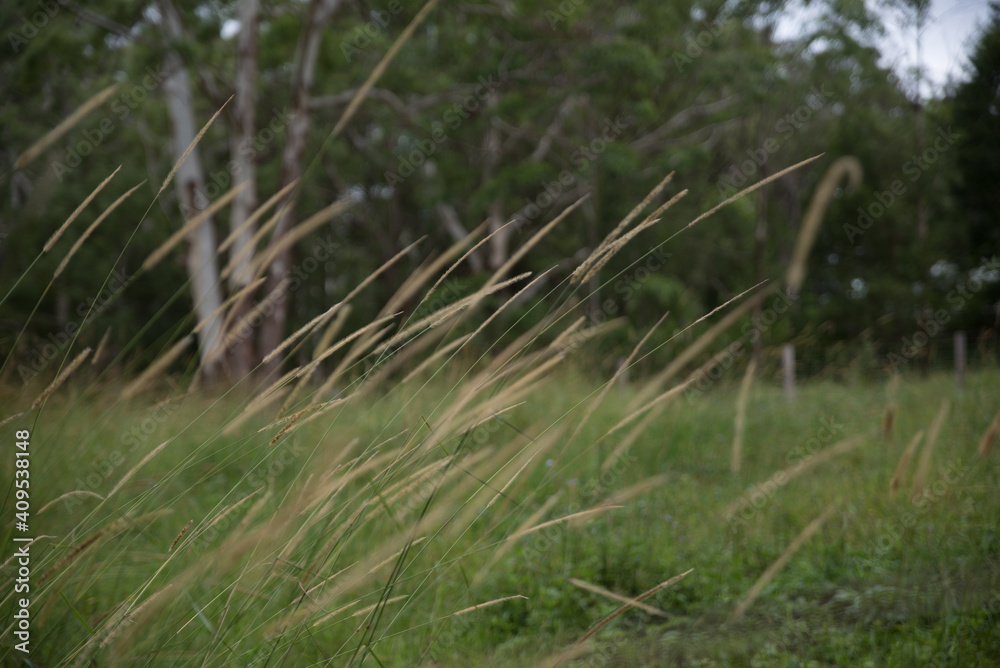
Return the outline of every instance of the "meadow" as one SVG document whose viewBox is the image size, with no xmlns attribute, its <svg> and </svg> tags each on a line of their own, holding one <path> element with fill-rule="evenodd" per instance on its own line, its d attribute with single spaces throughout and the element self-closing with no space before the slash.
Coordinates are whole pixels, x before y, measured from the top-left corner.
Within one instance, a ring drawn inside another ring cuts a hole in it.
<svg viewBox="0 0 1000 668">
<path fill-rule="evenodd" d="M 20 428 L 31 431 L 31 664 L 40 666 L 135 665 L 628 666 L 989 665 L 1000 659 L 1000 502 L 998 498 L 996 368 L 977 370 L 960 391 L 946 374 L 863 383 L 809 382 L 790 403 L 771 379 L 723 378 L 704 393 L 663 391 L 652 381 L 608 381 L 587 370 L 588 343 L 556 338 L 529 355 L 522 339 L 488 357 L 455 355 L 447 366 L 418 368 L 382 383 L 368 383 L 380 367 L 299 410 L 289 380 L 260 395 L 184 386 L 169 374 L 140 389 L 92 370 L 47 397 L 44 406 L 2 426 L 6 444 Z M 11 642 L 4 642 L 4 665 L 21 665 Z M 5 519 L 14 513 L 13 486 L 6 484 Z M 16 571 L 7 559 L 3 577 L 11 584 Z M 7 584 L 4 607 L 11 611 L 13 585 Z"/>
</svg>

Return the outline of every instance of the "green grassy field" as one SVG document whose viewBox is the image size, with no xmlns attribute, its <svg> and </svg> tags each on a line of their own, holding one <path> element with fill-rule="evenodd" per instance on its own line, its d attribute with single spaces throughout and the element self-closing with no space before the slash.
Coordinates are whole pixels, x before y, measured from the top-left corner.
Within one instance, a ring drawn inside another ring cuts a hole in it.
<svg viewBox="0 0 1000 668">
<path fill-rule="evenodd" d="M 601 382 L 568 368 L 537 376 L 540 360 L 527 358 L 519 374 L 441 375 L 351 392 L 348 402 L 323 405 L 284 423 L 276 421 L 282 398 L 239 421 L 249 398 L 149 390 L 128 401 L 111 385 L 59 390 L 42 409 L 0 426 L 9 452 L 18 429 L 31 429 L 31 534 L 40 537 L 31 547 L 31 665 L 269 666 L 350 665 L 414 666 L 531 665 L 609 666 L 994 665 L 1000 660 L 1000 513 L 998 452 L 980 457 L 976 449 L 997 412 L 1000 374 L 994 369 L 973 374 L 961 392 L 949 376 L 905 377 L 899 386 L 891 436 L 884 435 L 887 386 L 810 383 L 788 404 L 779 389 L 759 380 L 748 392 L 741 469 L 731 472 L 738 377 L 697 397 L 677 394 L 614 430 L 648 396 L 646 386 L 617 384 L 601 399 Z M 811 522 L 826 519 L 771 578 L 741 616 L 733 614 L 761 577 Z M 576 643 L 625 601 L 693 568 L 691 572 Z M 919 430 L 926 435 L 903 471 L 897 495 L 889 487 L 904 449 Z M 801 471 L 793 467 L 831 447 L 845 450 Z M 3 664 L 19 665 L 20 657 L 5 640 Z M 927 446 L 943 400 L 947 402 L 936 440 Z M 14 514 L 14 493 L 8 483 L 3 517 Z M 727 518 L 726 512 L 745 494 L 749 503 Z M 922 468 L 924 492 L 910 498 Z"/>
</svg>

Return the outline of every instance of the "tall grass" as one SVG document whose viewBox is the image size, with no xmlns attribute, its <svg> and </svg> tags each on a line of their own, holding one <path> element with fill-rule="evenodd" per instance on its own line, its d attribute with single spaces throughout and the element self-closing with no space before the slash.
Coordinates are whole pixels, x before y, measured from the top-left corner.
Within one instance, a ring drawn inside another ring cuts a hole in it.
<svg viewBox="0 0 1000 668">
<path fill-rule="evenodd" d="M 850 424 L 837 442 L 789 463 L 783 453 L 812 437 L 825 405 L 796 411 L 763 391 L 751 401 L 752 370 L 737 395 L 735 436 L 731 391 L 721 408 L 687 402 L 682 393 L 708 368 L 688 366 L 775 284 L 749 290 L 662 373 L 623 389 L 618 376 L 649 354 L 647 336 L 631 351 L 622 370 L 604 381 L 580 370 L 604 326 L 587 327 L 579 279 L 594 275 L 673 202 L 656 203 L 666 179 L 578 267 L 533 307 L 547 311 L 508 344 L 483 339 L 488 327 L 541 276 L 513 273 L 517 262 L 567 217 L 579 202 L 547 223 L 474 293 L 430 311 L 399 312 L 417 294 L 423 305 L 483 240 L 481 228 L 409 277 L 370 324 L 345 332 L 350 303 L 388 264 L 291 335 L 275 351 L 289 370 L 278 379 L 249 378 L 228 388 L 198 388 L 194 370 L 173 376 L 193 337 L 180 325 L 165 338 L 160 359 L 129 380 L 81 366 L 89 351 L 66 353 L 65 366 L 45 389 L 6 390 L 2 430 L 6 444 L 16 428 L 32 432 L 32 620 L 34 665 L 471 665 L 486 657 L 509 663 L 612 665 L 621 628 L 642 637 L 652 616 L 668 615 L 666 630 L 696 638 L 708 626 L 724 638 L 753 629 L 753 607 L 788 585 L 780 579 L 814 540 L 819 555 L 836 539 L 851 547 L 830 559 L 840 566 L 881 530 L 865 518 L 865 502 L 891 516 L 895 511 L 885 490 L 898 454 L 881 443 L 879 418 L 841 392 L 838 419 Z M 972 378 L 968 398 L 957 408 L 978 431 L 959 434 L 942 409 L 930 429 L 913 492 L 932 489 L 933 440 L 953 437 L 948 453 L 967 462 L 996 407 L 975 392 Z M 996 468 L 976 468 L 932 500 L 927 523 L 955 515 L 958 491 L 995 484 Z M 806 560 L 795 577 L 814 577 L 798 590 L 849 590 L 856 580 L 830 585 L 831 574 L 811 572 Z M 901 397 L 895 427 L 904 434 L 923 418 Z M 761 449 L 768 427 L 754 411 L 780 419 L 781 446 Z M 809 241 L 798 248 L 790 275 L 800 286 Z M 5 605 L 12 603 L 14 570 L 8 559 L 3 571 Z M 153 271 L 177 236 L 151 255 L 143 271 Z M 344 208 L 337 203 L 314 220 L 321 225 Z M 659 661 L 665 640 L 638 661 Z M 995 438 L 995 422 L 979 450 L 986 456 Z M 806 235 L 814 236 L 820 210 L 812 209 Z M 5 644 L 5 663 L 24 658 Z M 485 309 L 490 297 L 502 297 L 499 308 Z M 979 519 L 997 515 L 995 500 Z M 996 569 L 980 580 L 997 585 Z M 388 262 L 419 252 L 412 246 Z M 892 488 L 907 469 L 901 461 Z M 522 639 L 547 640 L 529 648 Z"/>
</svg>

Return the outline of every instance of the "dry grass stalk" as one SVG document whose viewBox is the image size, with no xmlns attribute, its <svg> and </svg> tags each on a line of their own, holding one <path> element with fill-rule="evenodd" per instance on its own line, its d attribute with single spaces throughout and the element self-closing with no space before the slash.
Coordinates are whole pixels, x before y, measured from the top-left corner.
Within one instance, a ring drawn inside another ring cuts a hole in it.
<svg viewBox="0 0 1000 668">
<path fill-rule="evenodd" d="M 487 562 L 477 573 L 473 580 L 474 587 L 481 583 L 486 576 L 492 573 L 493 566 L 515 547 L 515 542 L 505 540 L 493 553 Z M 553 494 L 536 510 L 516 528 L 512 535 L 522 532 L 534 525 L 551 510 L 561 497 L 562 492 L 560 490 Z"/>
<path fill-rule="evenodd" d="M 269 386 L 250 401 L 239 415 L 223 428 L 223 434 L 228 435 L 233 433 L 256 413 L 281 398 L 290 388 L 284 385 L 299 371 L 300 367 L 295 367 L 276 380 Z"/>
<path fill-rule="evenodd" d="M 481 289 L 472 295 L 461 299 L 434 312 L 412 324 L 405 327 L 398 333 L 375 349 L 374 353 L 380 353 L 411 338 L 416 332 L 427 329 L 432 329 L 447 321 L 455 315 L 477 303 L 486 297 L 530 276 L 532 272 L 526 272 L 495 285 Z"/>
<path fill-rule="evenodd" d="M 603 255 L 593 263 L 593 265 L 583 277 L 580 283 L 585 283 L 598 273 L 607 263 L 616 254 L 630 241 L 643 231 L 660 221 L 659 215 L 686 195 L 689 191 L 685 189 L 672 198 L 649 217 L 624 236 L 610 244 L 605 250 Z"/>
<path fill-rule="evenodd" d="M 0 427 L 22 416 L 24 412 L 19 412 L 14 414 L 13 414 L 6 418 L 0 421 Z"/>
<path fill-rule="evenodd" d="M 94 354 L 91 358 L 91 366 L 98 364 L 104 353 L 110 337 L 110 327 L 106 329 L 106 330 L 100 341 Z"/>
<path fill-rule="evenodd" d="M 714 339 L 727 330 L 754 307 L 757 302 L 777 290 L 777 284 L 772 284 L 738 305 L 681 352 L 673 361 L 638 393 L 631 403 L 632 407 L 640 405 L 648 400 L 656 391 L 706 348 Z M 673 340 L 685 332 L 741 299 L 761 285 L 759 284 L 737 295 L 696 320 L 673 336 L 668 340 Z"/>
<path fill-rule="evenodd" d="M 657 186 L 652 189 L 642 201 L 638 204 L 623 218 L 612 232 L 608 234 L 605 238 L 573 273 L 570 282 L 577 283 L 585 282 L 581 277 L 588 273 L 593 264 L 603 256 L 607 248 L 652 201 L 672 179 L 675 172 L 671 171 Z"/>
<path fill-rule="evenodd" d="M 115 526 L 114 522 L 110 527 L 106 527 L 97 531 L 75 547 L 42 575 L 38 580 L 38 584 L 41 585 L 56 573 L 61 570 L 79 556 L 85 550 L 94 544 L 98 540 L 108 531 Z"/>
<path fill-rule="evenodd" d="M 593 647 L 586 643 L 572 645 L 534 664 L 534 668 L 557 668 L 568 664 L 594 651 Z"/>
<path fill-rule="evenodd" d="M 293 344 L 300 338 L 318 326 L 323 326 L 335 313 L 342 303 L 338 303 L 331 307 L 324 313 L 314 318 L 284 340 L 273 350 L 265 356 L 262 363 L 266 365 L 282 352 Z"/>
<path fill-rule="evenodd" d="M 252 266 L 257 247 L 264 237 L 274 229 L 281 219 L 288 203 L 281 206 L 255 233 L 249 242 L 236 253 L 231 256 L 229 261 L 225 267 L 220 273 L 220 280 L 228 280 L 232 274 L 241 268 Z M 293 188 L 291 183 L 279 192 L 285 193 Z"/>
<path fill-rule="evenodd" d="M 660 474 L 643 480 L 631 486 L 613 493 L 607 498 L 606 503 L 618 504 L 622 504 L 631 499 L 641 495 L 666 483 L 669 478 L 666 474 Z"/>
<path fill-rule="evenodd" d="M 890 495 L 895 495 L 899 490 L 903 476 L 907 469 L 910 461 L 918 445 L 924 434 L 922 430 L 916 433 L 905 449 L 900 459 L 890 484 Z"/>
<path fill-rule="evenodd" d="M 262 433 L 271 430 L 276 427 L 284 425 L 293 420 L 298 420 L 297 413 L 292 415 L 282 417 L 258 429 L 256 433 Z M 311 411 L 320 410 L 333 405 L 337 405 L 347 402 L 346 398 L 339 399 L 313 404 L 302 410 Z"/>
<path fill-rule="evenodd" d="M 249 332 L 253 327 L 254 319 L 260 317 L 262 313 L 284 294 L 290 280 L 286 277 L 280 281 L 274 289 L 236 322 L 230 326 L 223 336 L 222 343 L 211 350 L 202 364 L 203 366 L 212 363 L 235 343 L 245 336 L 243 332 L 245 327 Z"/>
<path fill-rule="evenodd" d="M 124 387 L 120 396 L 122 400 L 129 400 L 136 396 L 151 382 L 175 361 L 194 340 L 192 336 L 188 334 L 155 361 L 134 380 Z"/>
<path fill-rule="evenodd" d="M 897 404 L 893 401 L 889 401 L 886 406 L 883 421 L 883 426 L 882 430 L 883 438 L 887 441 L 891 441 L 893 436 L 895 419 L 895 415 L 897 410 Z"/>
<path fill-rule="evenodd" d="M 418 304 L 415 311 L 419 309 L 452 272 L 458 267 L 471 255 L 494 236 L 516 222 L 516 220 L 512 220 L 499 227 L 465 252 L 459 259 L 452 264 L 432 286 Z M 480 225 L 474 232 L 470 233 L 470 237 L 481 230 L 484 226 Z"/>
<path fill-rule="evenodd" d="M 616 505 L 603 505 L 598 507 L 582 511 L 548 521 L 526 529 L 517 532 L 510 535 L 506 540 L 510 541 L 514 541 L 531 534 L 557 524 L 566 523 L 574 523 L 578 521 L 595 515 L 602 514 L 611 510 L 622 508 L 624 506 Z"/>
<path fill-rule="evenodd" d="M 436 349 L 440 350 L 442 340 L 451 333 L 449 329 L 440 327 L 427 331 L 419 336 L 404 347 L 394 350 L 391 355 L 386 355 L 380 358 L 378 366 L 368 371 L 365 375 L 365 385 L 369 388 L 388 387 L 396 382 L 391 377 L 414 359 L 422 360 L 426 359 L 428 350 Z M 386 380 L 389 384 L 384 384 Z"/>
<path fill-rule="evenodd" d="M 115 626 L 104 638 L 98 646 L 98 650 L 103 649 L 116 640 L 124 628 L 126 624 L 134 623 L 135 619 L 144 609 L 165 592 L 171 589 L 173 583 L 169 583 L 152 595 L 139 605 L 130 609 L 126 609 Z"/>
<path fill-rule="evenodd" d="M 133 193 L 139 188 L 147 182 L 144 180 L 135 186 L 122 195 L 98 216 L 95 220 L 75 242 L 71 248 L 61 261 L 53 275 L 53 279 L 59 276 L 68 264 L 71 259 L 87 239 L 106 218 L 122 203 Z M 104 184 L 112 178 L 110 177 L 98 188 L 103 188 Z"/>
<path fill-rule="evenodd" d="M 457 263 L 453 263 L 454 258 L 465 249 L 479 233 L 480 235 L 485 226 L 485 222 L 460 240 L 454 243 L 440 256 L 423 264 L 414 271 L 386 303 L 380 311 L 380 315 L 400 309 L 415 296 L 422 286 L 443 268 L 450 263 L 452 263 L 447 272 L 452 271 L 461 260 Z M 429 294 L 419 301 L 422 305 L 426 300 Z"/>
<path fill-rule="evenodd" d="M 345 305 L 350 303 L 352 299 L 374 281 L 391 266 L 407 255 L 422 242 L 424 238 L 423 237 L 401 250 L 364 279 L 340 302 Z M 364 349 L 371 345 L 367 340 L 363 339 L 355 346 L 360 349 Z M 338 372 L 334 372 L 334 378 L 342 369 L 338 368 Z"/>
<path fill-rule="evenodd" d="M 743 445 L 745 436 L 746 416 L 746 411 L 749 395 L 749 391 L 752 384 L 756 367 L 756 360 L 752 359 L 747 368 L 742 381 L 736 404 L 736 414 L 734 420 L 734 437 L 731 458 L 731 469 L 732 473 L 738 473 L 741 469 Z"/>
<path fill-rule="evenodd" d="M 402 47 L 411 37 L 417 28 L 426 18 L 439 0 L 429 0 L 405 28 L 373 70 L 352 99 L 332 131 L 328 140 L 338 136 L 360 106 L 364 99 L 398 53 Z"/>
<path fill-rule="evenodd" d="M 665 618 L 670 616 L 658 608 L 598 586 L 576 578 L 570 577 L 568 582 L 580 588 L 615 601 L 620 603 L 624 603 L 644 611 L 650 614 Z"/>
<path fill-rule="evenodd" d="M 73 359 L 73 360 L 32 403 L 31 410 L 39 408 L 51 394 L 57 390 L 65 381 L 85 360 L 91 352 L 91 348 L 87 347 Z"/>
<path fill-rule="evenodd" d="M 120 84 L 115 83 L 109 86 L 99 92 L 85 102 L 39 140 L 18 157 L 13 167 L 15 171 L 20 170 L 29 164 L 92 111 L 100 106 L 114 95 Z"/>
<path fill-rule="evenodd" d="M 125 474 L 122 478 L 112 489 L 101 503 L 103 504 L 108 498 L 110 498 L 125 485 L 128 480 L 166 446 L 173 441 L 173 437 L 171 437 L 152 450 L 135 466 Z"/>
<path fill-rule="evenodd" d="M 438 476 L 443 476 L 449 466 L 454 460 L 454 456 L 447 456 L 439 460 L 420 468 L 400 481 L 387 488 L 383 494 L 385 504 L 372 511 L 373 516 L 384 511 L 386 506 L 391 508 L 404 497 L 408 496 L 414 490 L 432 478 Z M 440 482 L 435 486 L 440 486 Z"/>
<path fill-rule="evenodd" d="M 426 540 L 425 536 L 415 538 L 411 541 L 403 548 L 393 553 L 369 569 L 366 573 L 366 575 L 371 575 L 385 566 L 398 559 L 403 554 L 404 550 L 407 550 L 411 547 L 419 544 Z"/>
<path fill-rule="evenodd" d="M 846 176 L 849 181 L 849 190 L 858 187 L 862 179 L 862 171 L 860 163 L 855 157 L 846 156 L 837 159 L 830 167 L 818 187 L 803 220 L 790 263 L 786 279 L 789 291 L 792 295 L 797 295 L 800 289 L 806 273 L 806 267 L 808 258 L 829 203 L 836 191 L 838 182 Z"/>
<path fill-rule="evenodd" d="M 625 612 L 634 607 L 635 603 L 641 602 L 668 587 L 683 579 L 695 569 L 689 569 L 689 570 L 659 584 L 642 594 L 630 600 L 630 602 L 622 606 L 611 613 L 598 622 L 592 627 L 577 641 L 577 645 L 581 644 L 605 627 L 616 618 Z"/>
<path fill-rule="evenodd" d="M 217 315 L 224 310 L 229 308 L 238 301 L 242 299 L 249 294 L 255 291 L 266 281 L 266 277 L 261 277 L 256 280 L 251 282 L 243 287 L 233 294 L 211 313 L 200 322 L 196 326 L 192 331 L 193 334 L 197 334 L 210 323 L 214 321 Z M 232 314 L 231 312 L 223 323 L 225 329 L 229 324 Z"/>
<path fill-rule="evenodd" d="M 911 498 L 918 495 L 922 492 L 927 477 L 929 473 L 933 451 L 950 408 L 950 402 L 945 398 L 929 428 L 927 437 L 918 465 L 911 492 Z"/>
<path fill-rule="evenodd" d="M 175 538 L 169 547 L 168 552 L 172 552 L 174 548 L 187 532 L 193 522 L 193 519 L 188 521 Z"/>
<path fill-rule="evenodd" d="M 182 241 L 229 203 L 247 187 L 249 181 L 243 181 L 234 187 L 191 218 L 150 254 L 144 262 L 142 268 L 147 271 L 153 268 L 164 258 Z"/>
<path fill-rule="evenodd" d="M 357 599 L 338 608 L 323 616 L 312 623 L 312 627 L 317 627 L 330 620 L 333 619 L 342 613 L 354 607 L 360 603 L 362 599 Z M 310 590 L 311 593 L 314 590 Z"/>
<path fill-rule="evenodd" d="M 669 310 L 643 335 L 640 341 L 636 344 L 622 363 L 616 370 L 612 378 L 603 385 L 599 394 L 590 404 L 590 410 L 584 412 L 578 424 L 571 435 L 568 442 L 572 442 L 601 404 L 609 392 L 616 384 L 618 380 L 631 366 L 638 353 L 655 331 L 659 328 L 669 315 Z M 586 319 L 582 317 L 563 333 L 565 334 L 569 332 Z M 552 345 L 561 340 L 564 334 L 561 334 Z"/>
<path fill-rule="evenodd" d="M 731 622 L 739 620 L 758 597 L 763 590 L 794 555 L 812 536 L 816 534 L 825 522 L 835 511 L 835 507 L 831 505 L 826 507 L 823 512 L 808 525 L 803 530 L 789 545 L 776 561 L 772 563 L 756 582 L 745 597 L 737 606 L 730 617 Z"/>
<path fill-rule="evenodd" d="M 217 524 L 227 517 L 244 503 L 261 492 L 264 488 L 260 488 L 255 490 L 229 506 L 225 507 L 210 520 L 204 527 L 200 528 L 193 534 L 192 539 L 200 536 L 204 534 Z"/>
<path fill-rule="evenodd" d="M 50 238 L 46 242 L 43 248 L 43 253 L 48 253 L 67 229 L 83 211 L 114 177 L 120 171 L 121 165 L 107 177 L 95 188 L 73 212 Z"/>
<path fill-rule="evenodd" d="M 486 505 L 486 509 L 490 508 L 498 500 L 503 497 L 508 488 L 513 484 L 532 461 L 537 453 L 537 452 L 529 455 L 520 467 L 507 482 Z"/>
<path fill-rule="evenodd" d="M 390 604 L 396 602 L 407 599 L 410 596 L 405 594 L 403 595 L 399 595 L 371 605 L 354 612 L 351 616 L 356 617 L 366 614 L 376 609 Z"/>
<path fill-rule="evenodd" d="M 328 412 L 347 403 L 351 397 L 340 398 L 321 403 L 315 412 L 304 419 L 299 421 L 295 429 L 303 428 L 307 424 L 317 419 Z M 356 444 L 358 439 L 353 439 L 351 444 L 345 447 L 349 448 Z"/>
<path fill-rule="evenodd" d="M 257 264 L 256 272 L 258 276 L 265 272 L 275 257 L 289 247 L 335 217 L 346 211 L 360 200 L 350 196 L 339 200 L 316 213 L 294 227 L 267 248 L 266 253 L 254 260 Z"/>
<path fill-rule="evenodd" d="M 516 250 L 507 260 L 487 281 L 482 289 L 485 290 L 496 284 L 506 274 L 538 243 L 556 226 L 591 196 L 587 194 L 577 200 L 565 209 Z"/>
<path fill-rule="evenodd" d="M 247 230 L 253 228 L 263 215 L 284 198 L 298 183 L 298 179 L 294 179 L 272 196 L 252 213 L 238 228 L 232 231 L 229 235 L 219 246 L 218 253 L 225 253 L 232 244 Z M 249 244 L 240 252 L 251 252 L 259 239 L 255 236 Z M 233 258 L 238 262 L 243 256 Z"/>
<path fill-rule="evenodd" d="M 699 222 L 709 217 L 725 206 L 751 193 L 773 181 L 780 179 L 787 174 L 800 168 L 820 158 L 823 154 L 822 153 L 810 158 L 809 158 L 769 176 L 733 195 L 714 207 L 701 214 L 689 223 L 682 229 L 687 229 L 692 227 Z"/>
<path fill-rule="evenodd" d="M 605 459 L 601 466 L 602 474 L 610 469 L 618 460 L 635 442 L 642 434 L 646 433 L 647 429 L 652 421 L 658 417 L 666 407 L 667 404 L 659 404 L 655 410 L 651 410 L 636 424 L 625 438 L 612 451 Z"/>
<path fill-rule="evenodd" d="M 753 495 L 760 491 L 777 489 L 799 476 L 815 468 L 833 458 L 852 450 L 864 442 L 864 436 L 857 436 L 834 444 L 812 455 L 789 467 L 778 471 L 763 483 L 758 484 L 731 504 L 724 510 L 723 514 L 727 520 L 751 503 Z"/>
<path fill-rule="evenodd" d="M 702 371 L 714 363 L 713 357 L 700 368 L 691 374 L 686 380 L 661 394 L 634 411 L 621 420 L 603 435 L 602 439 L 609 436 L 630 423 L 640 415 L 655 407 L 659 407 L 661 410 L 671 403 L 685 390 L 699 378 Z"/>
<path fill-rule="evenodd" d="M 283 414 L 288 406 L 309 381 L 313 373 L 325 359 L 329 357 L 355 339 L 384 324 L 390 320 L 394 320 L 399 314 L 397 313 L 377 320 L 366 325 L 352 334 L 339 341 L 334 345 L 326 349 L 324 353 L 302 368 L 299 382 L 281 410 Z"/>
<path fill-rule="evenodd" d="M 540 281 L 548 275 L 551 270 L 551 268 L 541 273 L 505 302 L 486 318 L 480 324 L 473 333 L 473 338 L 480 333 L 497 317 L 510 305 L 517 302 L 521 295 L 532 288 L 534 284 Z M 495 278 L 503 268 L 502 266 L 500 271 L 498 269 L 498 274 L 494 274 Z"/>
<path fill-rule="evenodd" d="M 269 443 L 269 446 L 274 446 L 288 430 L 292 428 L 299 419 L 308 413 L 322 406 L 322 404 L 314 404 L 297 412 L 289 417 L 288 421 L 278 433 L 273 437 Z"/>
<path fill-rule="evenodd" d="M 234 96 L 230 96 L 201 129 L 187 148 L 181 157 L 175 164 L 164 181 L 156 195 L 155 199 L 159 198 L 173 180 L 180 167 L 201 140 L 204 135 Z"/>
<path fill-rule="evenodd" d="M 446 616 L 445 618 L 458 616 L 483 609 L 507 601 L 519 599 L 528 600 L 528 597 L 521 595 L 512 595 L 510 596 L 502 597 L 474 605 L 463 609 Z"/>
<path fill-rule="evenodd" d="M 335 384 L 350 367 L 367 352 L 370 347 L 378 344 L 384 336 L 388 334 L 394 329 L 394 325 L 388 325 L 380 329 L 376 329 L 367 336 L 359 338 L 340 361 L 334 370 L 315 394 L 321 397 L 326 396 L 332 391 Z M 375 369 L 369 369 L 365 377 L 372 373 Z M 365 387 L 360 387 L 355 392 L 361 392 Z"/>
<path fill-rule="evenodd" d="M 988 456 L 992 448 L 1000 436 L 1000 411 L 998 411 L 980 441 L 977 450 L 979 456 L 984 457 Z"/>
<path fill-rule="evenodd" d="M 498 449 L 488 458 L 484 458 L 475 471 L 470 464 L 463 463 L 463 468 L 468 471 L 474 471 L 475 478 L 463 477 L 463 482 L 469 483 L 468 488 L 476 487 L 468 497 L 464 485 L 459 485 L 446 497 L 441 499 L 441 504 L 466 506 L 453 525 L 455 534 L 464 531 L 482 518 L 487 510 L 482 498 L 476 498 L 480 493 L 484 494 L 495 489 L 495 481 L 499 476 L 499 472 L 510 466 L 515 466 L 520 459 L 526 457 L 537 458 L 548 449 L 560 438 L 564 428 L 557 426 L 545 432 L 527 444 L 519 438 L 512 438 L 502 447 Z M 519 489 L 529 481 L 530 477 L 519 477 L 506 491 L 499 506 L 491 513 L 497 522 L 503 521 L 508 515 L 509 508 L 519 496 Z M 534 450 L 528 450 L 533 446 Z"/>
<path fill-rule="evenodd" d="M 42 506 L 37 512 L 38 515 L 42 514 L 48 509 L 60 501 L 64 499 L 76 496 L 88 496 L 96 498 L 103 501 L 104 497 L 94 492 L 87 490 L 75 490 L 63 494 Z"/>
<path fill-rule="evenodd" d="M 609 332 L 626 324 L 627 319 L 623 318 L 613 319 L 599 324 L 590 326 L 583 330 L 572 333 L 566 338 L 559 337 L 554 341 L 543 351 L 539 354 L 540 358 L 551 354 L 566 354 L 577 348 L 585 342 L 593 338 L 603 336 Z M 615 374 L 615 378 L 619 378 L 621 374 L 627 372 L 627 368 Z"/>
<path fill-rule="evenodd" d="M 338 310 L 336 316 L 321 336 L 319 341 L 313 351 L 313 360 L 318 359 L 329 347 L 343 328 L 353 308 L 350 304 L 345 304 L 342 308 Z"/>
</svg>

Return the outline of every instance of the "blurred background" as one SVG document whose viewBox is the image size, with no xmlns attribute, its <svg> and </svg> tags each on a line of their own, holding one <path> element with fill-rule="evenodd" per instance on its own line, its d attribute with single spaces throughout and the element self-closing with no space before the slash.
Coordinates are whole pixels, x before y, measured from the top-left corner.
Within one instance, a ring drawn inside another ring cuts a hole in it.
<svg viewBox="0 0 1000 668">
<path fill-rule="evenodd" d="M 242 376 L 290 333 L 337 302 L 407 245 L 425 239 L 352 301 L 351 325 L 370 323 L 409 274 L 484 223 L 490 232 L 516 220 L 473 254 L 439 291 L 437 308 L 472 293 L 543 225 L 586 193 L 589 199 L 517 264 L 516 272 L 557 269 L 492 325 L 490 342 L 515 336 L 567 298 L 566 280 L 573 269 L 666 174 L 677 172 L 658 200 L 690 192 L 572 296 L 593 323 L 625 318 L 594 352 L 608 370 L 668 310 L 638 373 L 654 371 L 699 333 L 698 328 L 674 336 L 705 313 L 763 280 L 783 278 L 806 208 L 829 165 L 845 154 L 858 158 L 864 174 L 859 189 L 838 188 L 810 255 L 805 286 L 794 307 L 760 326 L 761 337 L 746 337 L 750 315 L 704 357 L 737 340 L 748 342 L 734 369 L 756 356 L 767 369 L 777 370 L 780 344 L 795 343 L 800 374 L 836 378 L 867 378 L 952 364 L 954 331 L 966 332 L 971 363 L 996 363 L 1000 289 L 1000 6 L 981 3 L 836 0 L 821 2 L 530 2 L 518 0 L 442 1 L 418 18 L 424 2 L 396 1 L 50 1 L 0 4 L 4 36 L 0 79 L 5 103 L 0 113 L 0 285 L 7 296 L 0 313 L 3 380 L 16 385 L 53 372 L 70 345 L 105 345 L 103 359 L 133 373 L 142 368 L 244 288 L 229 320 L 203 329 L 186 362 L 211 359 L 210 374 Z M 241 183 L 244 187 L 153 268 L 141 270 L 143 262 L 186 223 Z M 358 90 L 415 18 L 418 24 L 347 124 L 329 137 Z M 725 207 L 679 235 L 686 223 L 749 185 L 819 153 L 822 157 Z M 55 280 L 49 281 L 75 241 L 112 203 L 145 178 L 146 183 L 103 220 Z M 119 165 L 121 170 L 49 253 L 40 252 L 53 233 Z M 153 198 L 199 129 L 226 105 L 162 195 Z M 351 204 L 288 245 L 290 230 L 336 202 Z M 251 212 L 292 183 L 285 210 L 267 226 L 275 209 L 248 223 Z M 69 117 L 72 125 L 28 161 L 24 153 Z M 225 338 L 242 315 L 249 324 L 240 336 Z"/>
</svg>

